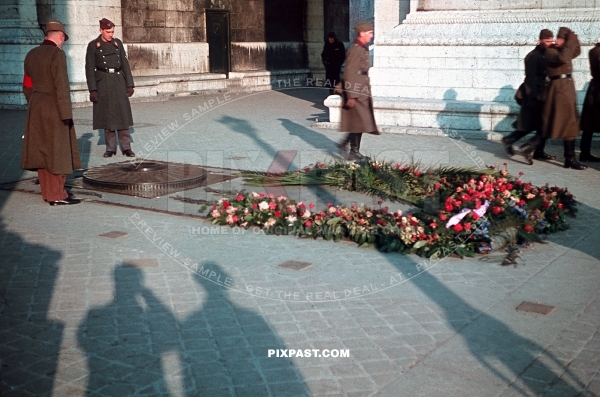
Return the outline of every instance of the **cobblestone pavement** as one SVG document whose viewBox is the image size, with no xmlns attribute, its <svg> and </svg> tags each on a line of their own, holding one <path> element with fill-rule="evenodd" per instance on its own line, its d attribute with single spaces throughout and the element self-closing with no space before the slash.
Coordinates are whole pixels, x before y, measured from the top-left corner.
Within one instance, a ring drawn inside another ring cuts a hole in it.
<svg viewBox="0 0 600 397">
<path fill-rule="evenodd" d="M 66 207 L 50 207 L 36 194 L 0 189 L 0 359 L 0 395 L 5 396 L 420 396 L 600 396 L 600 237 L 599 166 L 584 171 L 566 170 L 557 162 L 524 165 L 516 158 L 507 161 L 510 172 L 524 171 L 531 182 L 569 187 L 581 203 L 570 230 L 550 236 L 547 244 L 537 244 L 522 252 L 518 267 L 500 267 L 501 255 L 429 262 L 415 256 L 384 254 L 350 244 L 272 236 L 212 227 L 198 218 L 144 209 L 153 199 L 121 198 L 117 207 L 111 197 Z M 135 103 L 134 150 L 141 156 L 217 167 L 268 170 L 280 151 L 297 151 L 290 169 L 334 157 L 338 132 L 310 129 L 311 122 L 325 117 L 319 90 L 296 90 L 239 96 L 189 97 L 162 103 Z M 499 142 L 386 134 L 364 137 L 364 151 L 377 157 L 407 162 L 413 157 L 426 165 L 472 165 L 505 162 Z M 8 182 L 35 176 L 18 168 L 25 112 L 1 111 L 6 145 L 2 148 L 0 182 Z M 76 124 L 85 167 L 93 167 L 124 158 L 102 159 L 102 138 L 91 127 L 91 108 L 75 109 Z M 360 199 L 330 190 L 314 191 L 297 189 L 287 192 L 294 197 L 324 202 Z M 548 316 L 514 310 L 524 300 L 556 307 Z M 350 352 L 347 357 L 289 357 L 291 350 L 307 353 Z M 311 265 L 303 270 L 290 270 L 278 266 L 289 262 Z M 548 145 L 548 151 L 562 158 L 560 146 Z"/>
</svg>

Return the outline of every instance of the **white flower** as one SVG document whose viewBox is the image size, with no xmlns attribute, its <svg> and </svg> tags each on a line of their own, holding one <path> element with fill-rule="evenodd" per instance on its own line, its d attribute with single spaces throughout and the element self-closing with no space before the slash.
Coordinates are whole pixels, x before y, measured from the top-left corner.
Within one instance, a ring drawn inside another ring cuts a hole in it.
<svg viewBox="0 0 600 397">
<path fill-rule="evenodd" d="M 310 217 L 311 215 L 310 211 L 308 210 L 307 210 L 302 214 L 302 218 L 306 219 Z"/>
<path fill-rule="evenodd" d="M 248 207 L 244 208 L 244 212 L 243 210 L 244 215 L 248 215 L 249 213 L 250 212 Z"/>
<path fill-rule="evenodd" d="M 220 217 L 221 215 L 221 213 L 217 210 L 213 210 L 211 213 L 211 217 L 216 218 Z"/>
<path fill-rule="evenodd" d="M 230 215 L 236 213 L 238 209 L 235 207 L 231 206 L 226 209 L 226 213 Z"/>
<path fill-rule="evenodd" d="M 297 217 L 293 215 L 289 215 L 286 219 L 288 221 L 289 225 L 293 225 L 293 223 L 297 221 Z"/>
<path fill-rule="evenodd" d="M 275 225 L 276 221 L 274 218 L 270 218 L 265 222 L 264 226 L 267 228 L 271 227 L 271 226 Z"/>
<path fill-rule="evenodd" d="M 233 224 L 234 222 L 232 215 L 228 215 L 226 219 L 226 222 L 229 224 Z"/>
<path fill-rule="evenodd" d="M 329 213 L 333 213 L 337 211 L 337 208 L 333 206 L 329 207 L 328 211 Z"/>
<path fill-rule="evenodd" d="M 397 212 L 395 213 L 397 217 L 401 217 L 402 216 L 402 212 L 401 210 L 397 210 L 399 211 L 395 211 Z"/>
<path fill-rule="evenodd" d="M 279 201 L 286 201 L 287 199 L 288 198 L 284 196 L 280 196 L 276 199 Z"/>
<path fill-rule="evenodd" d="M 259 203 L 259 206 L 258 204 L 260 210 L 268 210 L 269 208 L 269 204 L 265 201 L 263 201 Z"/>
<path fill-rule="evenodd" d="M 257 193 L 255 192 L 253 192 L 250 194 L 254 197 L 252 198 L 257 198 L 261 196 Z"/>
</svg>

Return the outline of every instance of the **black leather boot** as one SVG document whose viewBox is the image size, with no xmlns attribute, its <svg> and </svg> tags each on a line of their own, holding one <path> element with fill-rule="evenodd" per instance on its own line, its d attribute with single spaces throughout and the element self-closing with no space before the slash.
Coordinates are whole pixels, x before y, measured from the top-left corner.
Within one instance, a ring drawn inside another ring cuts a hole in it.
<svg viewBox="0 0 600 397">
<path fill-rule="evenodd" d="M 533 154 L 533 159 L 540 160 L 554 160 L 557 158 L 554 156 L 544 152 L 546 142 L 546 138 L 540 137 L 539 138 L 539 143 Z"/>
<path fill-rule="evenodd" d="M 588 168 L 587 166 L 583 165 L 576 160 L 575 149 L 575 140 L 564 140 L 564 153 L 565 159 L 564 168 L 570 168 L 578 170 L 584 170 Z"/>
<path fill-rule="evenodd" d="M 359 148 L 360 150 L 360 144 L 362 136 L 362 133 L 351 133 L 350 136 L 350 151 L 348 155 L 348 160 L 352 161 L 359 160 L 367 159 L 368 157 L 360 153 Z"/>
<path fill-rule="evenodd" d="M 530 132 L 526 131 L 523 131 L 515 130 L 508 135 L 502 138 L 502 142 L 504 146 L 504 148 L 508 156 L 513 156 L 515 153 L 512 144 L 524 137 L 525 136 Z"/>
<path fill-rule="evenodd" d="M 593 133 L 592 131 L 584 131 L 581 139 L 580 148 L 581 151 L 580 156 L 580 161 L 587 162 L 600 162 L 600 158 L 596 157 L 591 154 L 591 145 Z"/>
<path fill-rule="evenodd" d="M 529 165 L 533 165 L 533 155 L 538 146 L 540 141 L 540 137 L 536 135 L 530 139 L 524 144 L 519 148 L 521 152 L 524 157 L 527 164 Z"/>
</svg>

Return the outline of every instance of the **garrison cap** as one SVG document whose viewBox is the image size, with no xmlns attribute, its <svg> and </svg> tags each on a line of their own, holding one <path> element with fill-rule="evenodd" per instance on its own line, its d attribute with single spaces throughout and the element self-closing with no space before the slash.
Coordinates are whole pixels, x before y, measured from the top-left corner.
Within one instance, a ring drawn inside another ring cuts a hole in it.
<svg viewBox="0 0 600 397">
<path fill-rule="evenodd" d="M 104 18 L 99 21 L 100 25 L 100 29 L 104 30 L 113 28 L 115 25 L 114 23 L 106 18 Z"/>
</svg>

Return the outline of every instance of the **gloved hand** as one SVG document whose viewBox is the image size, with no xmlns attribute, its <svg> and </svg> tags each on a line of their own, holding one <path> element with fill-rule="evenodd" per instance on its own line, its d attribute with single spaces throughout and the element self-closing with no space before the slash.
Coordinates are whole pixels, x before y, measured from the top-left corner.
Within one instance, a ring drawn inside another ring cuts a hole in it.
<svg viewBox="0 0 600 397">
<path fill-rule="evenodd" d="M 134 93 L 134 87 L 127 87 L 127 93 L 128 97 L 131 97 Z"/>
<path fill-rule="evenodd" d="M 73 119 L 66 119 L 62 120 L 64 124 L 70 128 L 73 127 L 74 123 L 73 124 Z"/>
<path fill-rule="evenodd" d="M 90 101 L 94 103 L 97 103 L 98 101 L 98 93 L 95 89 L 94 91 L 90 91 Z"/>
</svg>

